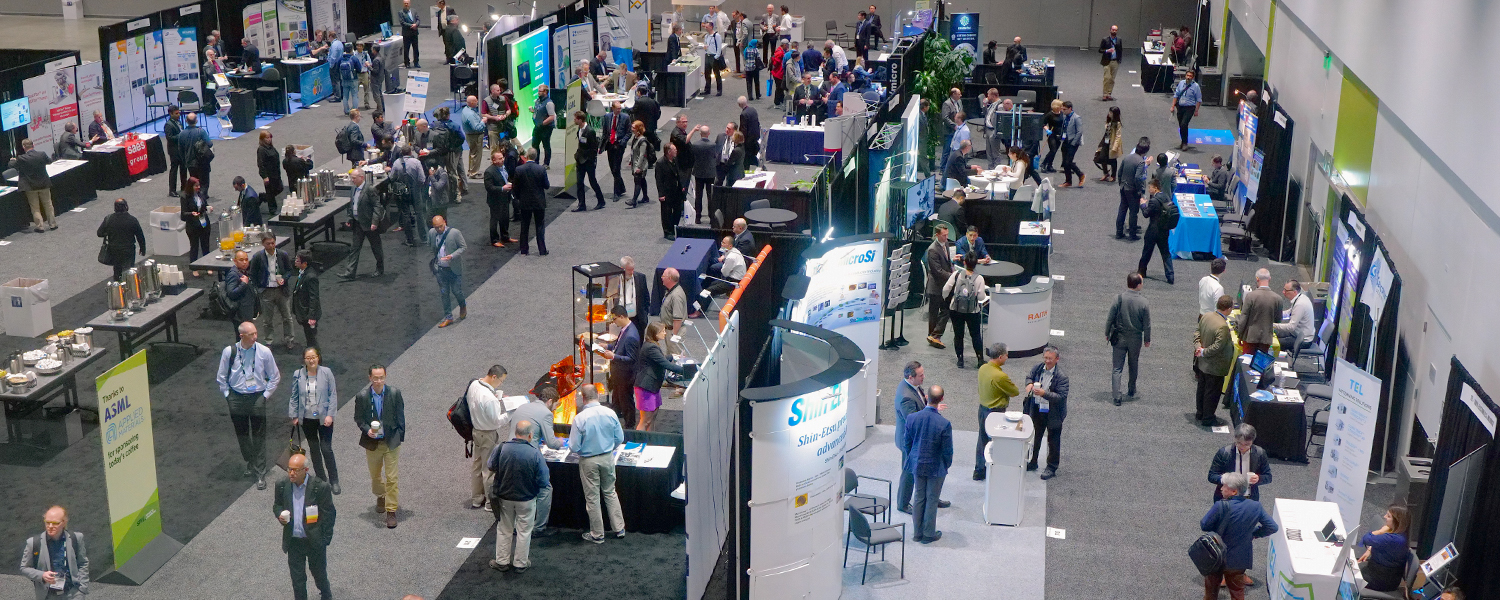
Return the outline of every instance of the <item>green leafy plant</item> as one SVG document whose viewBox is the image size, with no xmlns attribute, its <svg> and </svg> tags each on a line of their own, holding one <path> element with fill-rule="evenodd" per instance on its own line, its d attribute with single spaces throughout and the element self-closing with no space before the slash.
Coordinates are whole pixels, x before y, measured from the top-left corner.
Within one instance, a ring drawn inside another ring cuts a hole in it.
<svg viewBox="0 0 1500 600">
<path fill-rule="evenodd" d="M 943 129 L 940 120 L 941 105 L 947 99 L 949 90 L 961 86 L 964 80 L 972 71 L 973 56 L 966 50 L 952 48 L 948 40 L 943 36 L 931 33 L 924 38 L 922 49 L 923 70 L 917 74 L 913 83 L 913 91 L 930 102 L 925 115 L 929 124 L 937 126 L 926 127 L 923 133 L 923 145 L 925 157 L 930 163 L 935 159 L 938 150 L 944 142 L 941 133 Z"/>
</svg>

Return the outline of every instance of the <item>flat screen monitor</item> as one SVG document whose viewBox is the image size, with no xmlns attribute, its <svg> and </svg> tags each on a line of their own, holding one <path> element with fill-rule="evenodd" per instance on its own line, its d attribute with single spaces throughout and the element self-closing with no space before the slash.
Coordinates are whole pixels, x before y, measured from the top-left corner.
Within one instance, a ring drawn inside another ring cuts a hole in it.
<svg viewBox="0 0 1500 600">
<path fill-rule="evenodd" d="M 300 42 L 295 44 L 294 49 L 294 56 L 299 57 L 308 56 L 310 53 L 309 44 L 305 42 Z"/>
<path fill-rule="evenodd" d="M 392 37 L 392 31 L 390 23 L 381 23 L 380 27 L 382 34 L 383 39 L 387 39 Z"/>
<path fill-rule="evenodd" d="M 1251 369 L 1264 375 L 1274 361 L 1274 357 L 1263 351 L 1258 350 L 1252 358 Z"/>
<path fill-rule="evenodd" d="M 0 130 L 7 131 L 30 123 L 30 116 L 28 99 L 23 97 L 0 104 Z"/>
</svg>

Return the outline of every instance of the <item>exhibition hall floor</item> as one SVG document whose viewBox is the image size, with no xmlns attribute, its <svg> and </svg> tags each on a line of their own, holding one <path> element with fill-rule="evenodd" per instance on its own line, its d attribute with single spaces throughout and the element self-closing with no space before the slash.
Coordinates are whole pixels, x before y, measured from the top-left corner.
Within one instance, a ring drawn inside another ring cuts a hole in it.
<svg viewBox="0 0 1500 600">
<path fill-rule="evenodd" d="M 363 369 L 373 361 L 389 364 L 390 382 L 406 393 L 408 434 L 401 458 L 401 526 L 389 531 L 375 517 L 364 460 L 350 424 L 336 429 L 335 452 L 342 466 L 339 522 L 329 554 L 329 572 L 337 598 L 396 598 L 411 592 L 429 598 L 503 597 L 524 593 L 558 599 L 597 597 L 602 586 L 580 573 L 611 580 L 611 592 L 624 598 L 677 598 L 683 571 L 680 534 L 637 535 L 588 548 L 571 532 L 536 542 L 535 558 L 548 561 L 520 577 L 480 568 L 494 546 L 490 512 L 467 509 L 469 464 L 443 413 L 469 381 L 497 362 L 513 373 L 503 389 L 517 394 L 569 351 L 572 266 L 631 255 L 648 274 L 671 245 L 659 236 L 658 206 L 630 210 L 613 202 L 601 213 L 566 213 L 577 201 L 552 199 L 548 212 L 549 256 L 517 256 L 515 246 L 489 247 L 482 184 L 471 180 L 471 193 L 449 213 L 470 244 L 465 268 L 470 317 L 452 328 L 436 329 L 441 310 L 425 249 L 403 248 L 400 233 L 386 233 L 387 275 L 376 279 L 366 256 L 363 279 L 339 283 L 336 252 L 322 281 L 327 328 L 320 333 L 345 398 L 364 385 Z M 1111 239 L 1117 188 L 1095 182 L 1096 168 L 1082 165 L 1090 180 L 1083 188 L 1059 191 L 1052 272 L 1067 276 L 1054 293 L 1053 325 L 1073 387 L 1059 476 L 1047 483 L 1028 475 L 1028 517 L 1022 528 L 986 527 L 977 516 L 984 491 L 967 477 L 974 450 L 976 371 L 953 367 L 953 353 L 922 344 L 925 308 L 912 311 L 905 332 L 913 344 L 882 357 L 880 421 L 892 424 L 890 400 L 906 360 L 926 363 L 928 383 L 947 386 L 959 453 L 945 496 L 956 505 L 940 512 L 938 528 L 952 533 L 936 544 L 907 548 L 907 582 L 894 584 L 898 562 L 870 567 L 870 584 L 860 589 L 857 566 L 844 572 L 850 598 L 960 597 L 949 582 L 976 580 L 976 589 L 1016 589 L 1019 597 L 1138 597 L 1191 598 L 1201 596 L 1200 580 L 1183 554 L 1213 491 L 1204 479 L 1212 452 L 1231 439 L 1191 424 L 1191 339 L 1196 320 L 1196 280 L 1208 271 L 1205 263 L 1178 261 L 1178 285 L 1168 287 L 1155 260 L 1145 287 L 1154 315 L 1154 345 L 1142 355 L 1141 397 L 1118 408 L 1108 403 L 1109 351 L 1102 334 L 1105 312 L 1139 256 L 1140 245 Z M 270 495 L 239 476 L 238 453 L 225 409 L 212 381 L 216 351 L 229 341 L 228 322 L 197 319 L 198 304 L 183 311 L 183 337 L 198 351 L 164 345 L 152 351 L 156 427 L 164 530 L 187 546 L 142 587 L 93 586 L 97 598 L 201 597 L 258 599 L 291 597 Z M 105 310 L 103 283 L 110 270 L 96 263 L 94 229 L 115 197 L 126 197 L 142 222 L 153 207 L 174 204 L 161 175 L 116 192 L 104 192 L 81 213 L 64 213 L 58 232 L 11 235 L 0 249 L 0 279 L 39 273 L 52 279 L 55 322 L 70 327 Z M 90 536 L 95 575 L 106 572 L 110 558 L 96 429 L 86 429 L 84 440 L 60 451 L 0 452 L 0 481 L 12 482 L 0 494 L 12 514 L 0 534 L 10 544 L 40 530 L 40 514 L 54 502 L 73 508 L 72 527 Z M 1058 81 L 1085 120 L 1085 138 L 1100 134 L 1107 104 L 1098 101 L 1098 58 L 1090 51 L 1033 49 L 1034 56 L 1056 52 Z M 1127 62 L 1116 91 L 1128 141 L 1149 134 L 1161 149 L 1176 138 L 1166 96 L 1142 94 Z M 325 103 L 270 124 L 277 145 L 313 144 L 320 167 L 335 157 L 331 133 L 346 121 L 337 105 Z M 216 143 L 212 194 L 220 205 L 233 198 L 228 181 L 237 174 L 254 178 L 255 135 Z M 740 113 L 733 100 L 744 91 L 743 79 L 728 79 L 724 96 L 691 101 L 686 109 L 691 124 L 708 124 L 715 136 Z M 850 455 L 851 464 L 868 476 L 897 477 L 888 427 L 879 426 Z M 1263 497 L 1310 497 L 1317 474 L 1313 466 L 1275 463 L 1275 483 L 1263 489 Z M 1276 283 L 1296 274 L 1294 267 L 1261 261 L 1232 261 L 1225 283 L 1251 279 L 1256 268 L 1270 267 Z M 17 575 L 0 575 L 0 597 L 26 597 L 32 585 Z M 1228 128 L 1230 112 L 1208 107 L 1194 124 L 1207 130 Z M 558 132 L 550 173 L 555 186 L 569 160 Z M 784 183 L 812 176 L 814 168 L 770 165 Z M 94 401 L 90 379 L 106 368 L 102 364 L 79 377 L 84 404 Z M 1011 362 L 1005 369 L 1019 383 L 1037 357 Z M 447 90 L 447 70 L 429 62 L 433 90 Z M 767 127 L 780 114 L 764 99 L 753 103 Z M 285 379 L 296 367 L 296 354 L 276 351 Z M 0 350 L 35 346 L 35 341 L 0 336 Z M 276 449 L 285 421 L 273 418 L 267 446 Z M 1042 525 L 1066 529 L 1066 540 L 1042 538 Z M 424 55 L 439 55 L 437 36 L 423 36 Z M 484 538 L 474 551 L 455 547 L 463 537 Z M 689 354 L 702 357 L 704 345 L 688 334 Z M 354 408 L 345 404 L 335 420 L 350 423 Z M 1188 154 L 1203 164 L 1214 147 Z M 609 189 L 608 167 L 600 164 L 600 182 Z M 99 342 L 114 351 L 114 336 L 99 336 Z M 681 409 L 681 399 L 667 399 L 666 410 Z M 678 111 L 665 108 L 662 125 Z"/>
</svg>

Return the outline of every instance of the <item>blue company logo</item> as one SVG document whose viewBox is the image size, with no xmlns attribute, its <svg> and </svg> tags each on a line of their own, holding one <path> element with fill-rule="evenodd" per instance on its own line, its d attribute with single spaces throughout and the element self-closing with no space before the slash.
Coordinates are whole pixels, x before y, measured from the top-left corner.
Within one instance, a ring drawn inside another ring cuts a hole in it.
<svg viewBox="0 0 1500 600">
<path fill-rule="evenodd" d="M 865 252 L 855 254 L 848 257 L 844 260 L 846 265 L 854 265 L 875 261 L 876 251 L 874 250 L 870 250 Z"/>
<path fill-rule="evenodd" d="M 1350 380 L 1349 385 L 1351 391 L 1356 394 L 1362 395 L 1362 388 L 1361 383 L 1355 380 Z"/>
<path fill-rule="evenodd" d="M 788 426 L 795 426 L 831 412 L 842 405 L 843 394 L 836 394 L 821 399 L 809 401 L 803 397 L 794 401 L 791 409 L 792 415 L 788 420 Z"/>
<path fill-rule="evenodd" d="M 965 27 L 969 25 L 970 17 L 965 15 L 959 17 L 959 25 Z"/>
<path fill-rule="evenodd" d="M 11 307 L 18 308 L 22 307 L 22 298 L 19 296 L 11 296 Z"/>
</svg>

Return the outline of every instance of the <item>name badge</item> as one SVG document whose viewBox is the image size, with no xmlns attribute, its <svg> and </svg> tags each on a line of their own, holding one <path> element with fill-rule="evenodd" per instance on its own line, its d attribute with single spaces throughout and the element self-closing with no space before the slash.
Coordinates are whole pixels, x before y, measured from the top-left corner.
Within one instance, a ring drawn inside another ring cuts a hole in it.
<svg viewBox="0 0 1500 600">
<path fill-rule="evenodd" d="M 316 524 L 318 520 L 319 514 L 318 505 L 312 505 L 304 507 L 305 523 L 308 524 Z"/>
</svg>

